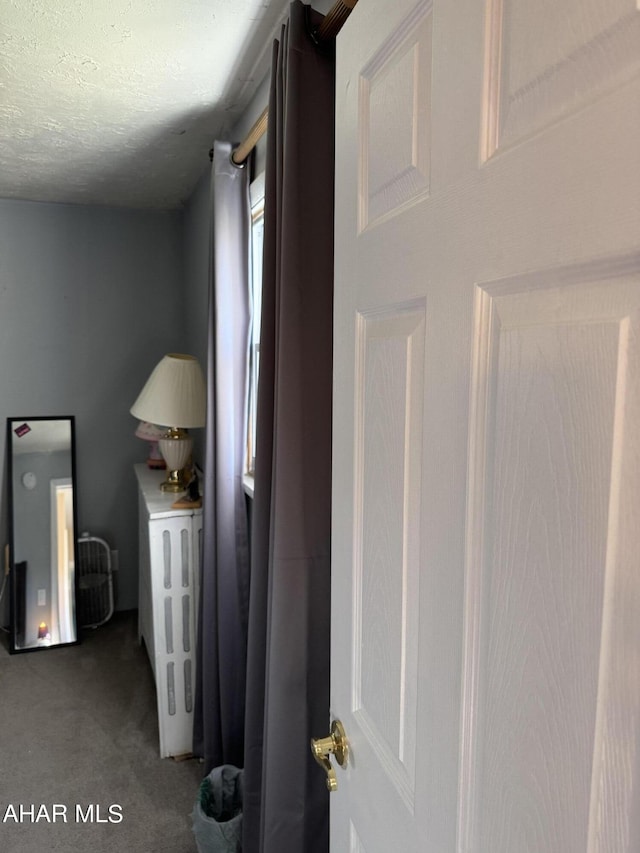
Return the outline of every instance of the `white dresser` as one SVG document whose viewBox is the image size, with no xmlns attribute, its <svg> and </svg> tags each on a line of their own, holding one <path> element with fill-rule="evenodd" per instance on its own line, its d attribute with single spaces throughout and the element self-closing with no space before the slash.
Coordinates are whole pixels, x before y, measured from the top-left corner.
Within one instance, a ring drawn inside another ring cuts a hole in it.
<svg viewBox="0 0 640 853">
<path fill-rule="evenodd" d="M 160 758 L 191 753 L 195 683 L 196 618 L 198 610 L 199 578 L 202 520 L 202 509 L 171 509 L 177 495 L 162 492 L 159 486 L 166 475 L 164 471 L 152 471 L 143 463 L 135 466 L 139 489 L 139 639 L 144 640 L 155 678 L 157 701 L 160 747 Z"/>
</svg>

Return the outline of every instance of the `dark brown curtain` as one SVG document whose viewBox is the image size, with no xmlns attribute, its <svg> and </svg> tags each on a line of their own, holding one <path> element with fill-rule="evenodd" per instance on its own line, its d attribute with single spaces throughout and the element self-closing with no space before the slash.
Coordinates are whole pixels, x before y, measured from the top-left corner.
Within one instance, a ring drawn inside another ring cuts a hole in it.
<svg viewBox="0 0 640 853">
<path fill-rule="evenodd" d="M 274 44 L 269 112 L 265 199 L 265 242 L 254 510 L 252 531 L 251 580 L 245 744 L 244 853 L 325 853 L 328 849 L 328 796 L 323 772 L 310 755 L 309 738 L 329 732 L 331 438 L 333 258 L 334 92 L 334 50 L 316 47 L 309 31 L 322 20 L 309 7 L 294 1 L 280 40 Z"/>
<path fill-rule="evenodd" d="M 202 556 L 194 717 L 194 753 L 204 759 L 204 773 L 221 764 L 243 765 L 243 754 L 249 582 L 248 525 L 242 478 L 244 462 L 244 423 L 246 399 L 246 362 L 249 318 L 248 277 L 248 239 L 250 225 L 247 170 L 231 164 L 231 143 L 215 141 L 212 176 L 212 214 L 213 228 L 210 259 L 209 332 L 207 370 L 207 416 L 204 481 Z"/>
</svg>

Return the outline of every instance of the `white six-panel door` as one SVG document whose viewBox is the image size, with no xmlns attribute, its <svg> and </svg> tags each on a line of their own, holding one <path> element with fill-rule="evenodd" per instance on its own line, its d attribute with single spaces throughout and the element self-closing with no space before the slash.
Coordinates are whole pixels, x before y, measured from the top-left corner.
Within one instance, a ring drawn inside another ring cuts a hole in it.
<svg viewBox="0 0 640 853">
<path fill-rule="evenodd" d="M 331 853 L 630 853 L 640 850 L 640 208 L 640 11 L 635 0 L 393 0 L 360 0 L 338 39 L 332 657 L 332 716 L 342 719 L 351 745 L 350 762 L 332 796 Z"/>
</svg>

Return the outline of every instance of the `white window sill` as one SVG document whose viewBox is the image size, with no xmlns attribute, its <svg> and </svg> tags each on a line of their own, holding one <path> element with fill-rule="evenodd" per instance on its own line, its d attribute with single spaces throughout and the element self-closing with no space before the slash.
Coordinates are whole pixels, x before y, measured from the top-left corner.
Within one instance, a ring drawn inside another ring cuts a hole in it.
<svg viewBox="0 0 640 853">
<path fill-rule="evenodd" d="M 253 499 L 254 495 L 254 475 L 245 473 L 243 476 L 243 487 L 246 495 Z"/>
</svg>

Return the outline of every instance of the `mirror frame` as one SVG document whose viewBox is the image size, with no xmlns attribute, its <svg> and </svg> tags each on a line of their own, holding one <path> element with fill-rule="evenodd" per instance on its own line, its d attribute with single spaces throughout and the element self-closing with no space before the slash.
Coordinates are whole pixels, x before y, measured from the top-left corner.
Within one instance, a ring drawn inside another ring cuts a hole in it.
<svg viewBox="0 0 640 853">
<path fill-rule="evenodd" d="M 7 417 L 6 437 L 8 508 L 9 571 L 10 611 L 9 652 L 15 654 L 61 648 L 80 644 L 80 629 L 77 612 L 78 592 L 78 550 L 77 489 L 76 466 L 75 416 L 50 415 L 52 416 Z M 17 424 L 44 421 L 68 421 L 70 428 L 70 445 L 72 492 L 72 513 L 74 529 L 73 547 L 74 561 L 74 587 L 73 618 L 76 640 L 40 646 L 20 647 L 16 645 L 15 631 L 16 627 L 16 594 L 14 541 L 15 543 L 14 528 L 14 499 L 13 476 L 14 471 L 13 450 L 13 434 Z"/>
</svg>

